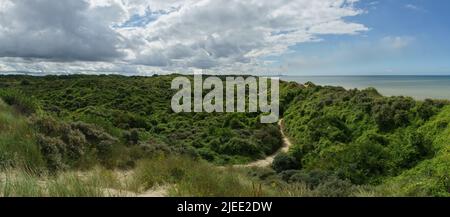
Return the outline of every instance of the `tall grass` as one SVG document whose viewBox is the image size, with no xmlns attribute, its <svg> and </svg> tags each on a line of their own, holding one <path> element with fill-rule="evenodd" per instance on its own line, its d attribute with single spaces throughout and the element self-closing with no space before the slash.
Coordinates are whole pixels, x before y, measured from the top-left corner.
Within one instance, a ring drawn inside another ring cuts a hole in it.
<svg viewBox="0 0 450 217">
<path fill-rule="evenodd" d="M 71 172 L 64 172 L 57 175 L 49 176 L 41 174 L 41 175 L 27 171 L 15 169 L 8 169 L 0 174 L 0 196 L 7 197 L 93 197 L 116 196 L 121 196 L 121 193 L 129 195 L 125 190 L 113 171 L 100 168 L 96 168 L 86 172 L 73 171 Z M 107 191 L 109 189 L 117 189 L 113 192 Z"/>
<path fill-rule="evenodd" d="M 44 195 L 44 192 L 39 183 L 38 179 L 33 175 L 27 172 L 8 170 L 0 176 L 0 196 L 7 197 L 39 197 Z"/>
<path fill-rule="evenodd" d="M 27 122 L 26 118 L 14 113 L 13 109 L 12 109 L 0 100 L 0 167 L 19 166 L 36 170 L 45 166 L 45 163 L 38 147 L 35 142 L 34 132 Z"/>
<path fill-rule="evenodd" d="M 3 99 L 3 101 L 15 108 L 18 111 L 23 114 L 28 115 L 40 111 L 39 105 L 34 99 L 29 96 L 27 96 L 20 91 L 19 90 L 11 89 L 2 89 L 4 90 L 0 90 L 0 99 Z"/>
<path fill-rule="evenodd" d="M 206 197 L 222 196 L 233 197 L 249 196 L 253 197 L 258 196 L 268 196 L 274 193 L 266 186 L 258 183 L 252 180 L 236 169 L 232 168 L 220 168 L 200 160 L 195 160 L 188 157 L 178 156 L 171 156 L 167 157 L 161 156 L 157 158 L 142 160 L 138 163 L 133 175 L 129 183 L 128 188 L 133 191 L 142 192 L 155 187 L 163 185 L 169 186 L 168 191 L 168 196 L 183 196 Z"/>
</svg>

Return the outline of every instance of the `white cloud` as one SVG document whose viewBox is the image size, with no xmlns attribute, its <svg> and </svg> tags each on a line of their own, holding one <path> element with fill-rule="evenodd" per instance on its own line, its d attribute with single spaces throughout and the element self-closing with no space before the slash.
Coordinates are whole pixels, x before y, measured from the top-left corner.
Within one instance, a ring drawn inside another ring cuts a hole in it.
<svg viewBox="0 0 450 217">
<path fill-rule="evenodd" d="M 15 62 L 7 67 L 29 67 L 35 69 L 40 67 L 44 71 L 53 68 L 63 70 L 65 65 L 69 69 L 82 69 L 81 61 L 105 61 L 86 64 L 86 69 L 100 69 L 104 66 L 88 68 L 94 65 L 105 65 L 111 69 L 121 70 L 121 65 L 131 68 L 153 68 L 161 70 L 190 70 L 194 68 L 210 68 L 221 71 L 226 70 L 257 70 L 264 65 L 260 58 L 286 53 L 291 46 L 301 43 L 320 40 L 321 35 L 330 34 L 355 34 L 369 30 L 364 25 L 346 21 L 346 17 L 356 16 L 364 12 L 354 7 L 355 0 L 322 0 L 318 1 L 302 0 L 272 0 L 268 1 L 254 0 L 241 1 L 235 0 L 95 0 L 84 1 L 74 0 L 61 1 L 45 0 L 29 1 L 25 0 L 0 0 L 0 57 L 16 57 Z M 119 28 L 121 24 L 145 15 L 149 12 L 158 12 L 157 19 L 142 26 Z M 20 58 L 32 58 L 31 62 L 27 60 L 20 65 Z M 77 63 L 66 63 L 71 60 Z"/>
<path fill-rule="evenodd" d="M 414 37 L 408 36 L 389 36 L 385 37 L 381 40 L 382 44 L 383 45 L 389 48 L 398 49 L 402 49 L 408 46 L 414 41 Z"/>
<path fill-rule="evenodd" d="M 427 11 L 423 8 L 419 6 L 412 4 L 406 4 L 404 7 L 407 9 L 420 12 L 425 12 Z"/>
<path fill-rule="evenodd" d="M 384 69 L 391 67 L 389 64 L 399 64 L 412 53 L 411 50 L 416 39 L 411 36 L 387 36 L 379 39 L 362 39 L 358 41 L 354 41 L 342 43 L 333 48 L 327 48 L 318 53 L 303 53 L 287 56 L 282 63 L 284 67 L 290 69 L 289 73 L 318 74 L 322 74 L 329 75 L 329 73 L 340 74 L 353 74 L 357 73 L 364 74 L 388 72 Z"/>
</svg>

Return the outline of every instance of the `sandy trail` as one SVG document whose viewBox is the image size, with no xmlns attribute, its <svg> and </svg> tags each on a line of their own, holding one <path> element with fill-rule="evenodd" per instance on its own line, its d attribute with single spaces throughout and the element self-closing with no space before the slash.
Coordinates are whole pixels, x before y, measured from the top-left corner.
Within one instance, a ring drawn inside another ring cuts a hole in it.
<svg viewBox="0 0 450 217">
<path fill-rule="evenodd" d="M 167 197 L 168 195 L 168 189 L 171 185 L 161 185 L 163 186 L 158 186 L 150 189 L 144 192 L 138 193 L 133 192 L 125 190 L 121 190 L 109 188 L 103 189 L 105 195 L 113 197 Z"/>
<path fill-rule="evenodd" d="M 147 191 L 137 195 L 137 197 L 166 197 L 168 194 L 168 187 L 169 189 L 170 185 L 162 185 L 164 186 L 159 186 L 151 189 Z"/>
</svg>

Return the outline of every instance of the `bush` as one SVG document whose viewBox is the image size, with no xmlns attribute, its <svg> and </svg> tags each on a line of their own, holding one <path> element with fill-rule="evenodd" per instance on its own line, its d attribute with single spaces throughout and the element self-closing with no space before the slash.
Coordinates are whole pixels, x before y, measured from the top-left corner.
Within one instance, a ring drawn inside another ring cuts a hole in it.
<svg viewBox="0 0 450 217">
<path fill-rule="evenodd" d="M 25 95 L 20 91 L 8 89 L 6 90 L 1 90 L 0 93 L 0 98 L 2 99 L 8 104 L 12 106 L 18 111 L 22 113 L 22 114 L 29 115 L 38 111 L 39 107 L 37 103 L 34 99 L 30 97 Z"/>
<path fill-rule="evenodd" d="M 286 170 L 299 169 L 299 164 L 294 157 L 291 156 L 285 153 L 279 153 L 275 158 L 272 165 L 273 169 L 278 172 L 281 172 Z"/>
<path fill-rule="evenodd" d="M 63 169 L 76 166 L 84 166 L 81 164 L 89 164 L 93 161 L 99 160 L 102 163 L 108 163 L 109 164 L 114 160 L 112 155 L 113 153 L 114 146 L 119 141 L 101 128 L 94 125 L 81 122 L 67 123 L 53 119 L 53 118 L 45 116 L 42 117 L 33 117 L 32 122 L 39 133 L 38 136 L 38 143 L 50 169 L 52 171 Z M 91 157 L 86 154 L 88 153 L 92 153 L 96 154 L 96 159 L 87 159 Z"/>
<path fill-rule="evenodd" d="M 436 108 L 434 107 L 434 103 L 432 100 L 428 99 L 419 105 L 419 106 L 417 110 L 419 116 L 424 120 L 429 120 L 430 118 L 436 114 Z"/>
<path fill-rule="evenodd" d="M 263 150 L 266 155 L 269 155 L 273 153 L 280 148 L 282 144 L 281 135 L 281 134 L 277 126 L 271 125 L 270 125 L 265 128 L 258 131 L 255 134 L 256 140 L 261 142 L 259 143 L 263 146 L 264 150 Z"/>
<path fill-rule="evenodd" d="M 137 129 L 133 129 L 129 131 L 125 131 L 123 134 L 123 137 L 126 143 L 130 145 L 137 145 L 139 141 L 139 131 Z"/>
<path fill-rule="evenodd" d="M 256 145 L 250 141 L 243 139 L 233 137 L 230 141 L 225 144 L 221 145 L 220 148 L 219 153 L 224 154 L 232 155 L 253 156 L 258 155 L 259 151 Z"/>
<path fill-rule="evenodd" d="M 88 143 L 86 139 L 84 134 L 81 131 L 77 130 L 69 130 L 64 134 L 62 135 L 62 139 L 65 143 L 66 145 L 67 157 L 72 160 L 76 160 L 81 158 L 83 156 L 88 145 Z"/>
<path fill-rule="evenodd" d="M 69 126 L 63 123 L 59 122 L 55 119 L 53 117 L 47 116 L 33 116 L 31 119 L 32 124 L 34 125 L 37 131 L 45 135 L 50 136 L 58 136 L 62 135 L 60 133 L 65 129 L 69 128 Z"/>
<path fill-rule="evenodd" d="M 37 144 L 39 145 L 40 149 L 41 152 L 44 157 L 45 160 L 48 168 L 50 172 L 57 172 L 55 171 L 66 169 L 67 167 L 66 163 L 64 162 L 65 146 L 66 146 L 63 141 L 57 138 L 46 137 L 46 136 L 39 134 L 37 137 Z"/>
<path fill-rule="evenodd" d="M 27 86 L 31 84 L 31 82 L 29 80 L 25 79 L 21 81 L 20 84 L 20 85 L 25 86 Z"/>
<path fill-rule="evenodd" d="M 315 193 L 317 196 L 326 197 L 347 197 L 351 195 L 353 191 L 353 186 L 351 182 L 347 180 L 343 180 L 336 178 L 332 178 L 322 183 L 315 189 L 314 188 Z"/>
<path fill-rule="evenodd" d="M 311 171 L 298 171 L 293 173 L 289 176 L 285 176 L 285 180 L 291 183 L 302 183 L 306 184 L 309 188 L 313 189 L 317 187 L 320 184 L 324 182 L 332 177 L 334 178 L 335 177 L 331 172 L 319 170 L 313 170 Z"/>
</svg>

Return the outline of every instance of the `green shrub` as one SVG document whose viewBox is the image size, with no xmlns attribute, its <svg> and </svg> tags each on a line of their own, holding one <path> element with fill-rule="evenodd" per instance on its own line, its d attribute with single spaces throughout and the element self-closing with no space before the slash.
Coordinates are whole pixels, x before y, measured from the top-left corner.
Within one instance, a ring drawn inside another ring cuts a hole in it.
<svg viewBox="0 0 450 217">
<path fill-rule="evenodd" d="M 12 89 L 7 89 L 5 90 L 0 90 L 0 98 L 2 99 L 8 104 L 12 106 L 18 111 L 26 115 L 29 115 L 39 110 L 39 108 L 38 104 L 32 97 L 28 96 L 27 96 L 20 91 Z"/>
<path fill-rule="evenodd" d="M 280 172 L 287 170 L 298 169 L 300 165 L 299 164 L 294 157 L 291 156 L 285 153 L 279 153 L 274 159 L 272 166 L 275 171 Z"/>
<path fill-rule="evenodd" d="M 288 135 L 296 144 L 289 152 L 301 163 L 303 168 L 309 171 L 316 170 L 328 171 L 337 174 L 342 178 L 351 180 L 354 184 L 379 184 L 387 177 L 399 175 L 403 171 L 410 169 L 425 159 L 430 158 L 436 150 L 432 146 L 430 140 L 422 133 L 417 132 L 420 127 L 437 115 L 448 102 L 428 100 L 424 102 L 418 102 L 409 97 L 383 97 L 373 89 L 361 90 L 347 90 L 336 87 L 317 87 L 299 89 L 299 97 L 293 99 L 284 114 L 285 130 Z M 442 125 L 445 129 L 448 125 L 443 121 Z"/>
<path fill-rule="evenodd" d="M 67 166 L 64 161 L 64 155 L 66 146 L 64 142 L 60 139 L 56 138 L 47 137 L 43 135 L 38 135 L 37 138 L 37 144 L 39 145 L 41 153 L 42 153 L 47 164 L 47 168 L 52 172 L 54 172 L 58 170 L 61 170 L 66 169 Z"/>
<path fill-rule="evenodd" d="M 310 171 L 296 171 L 288 172 L 290 171 L 285 171 L 281 174 L 284 180 L 290 183 L 302 183 L 306 184 L 309 188 L 313 189 L 320 185 L 322 183 L 331 178 L 335 177 L 331 172 L 319 170 L 314 170 Z"/>
<path fill-rule="evenodd" d="M 354 189 L 354 187 L 350 181 L 346 180 L 341 180 L 337 178 L 332 178 L 323 182 L 317 186 L 318 187 L 314 189 L 314 191 L 317 196 L 326 197 L 347 197 L 351 195 Z"/>
<path fill-rule="evenodd" d="M 123 134 L 123 137 L 126 143 L 130 145 L 137 145 L 140 139 L 139 138 L 139 131 L 137 129 L 133 129 L 129 131 L 125 131 Z"/>
<path fill-rule="evenodd" d="M 220 148 L 219 153 L 223 154 L 232 155 L 238 155 L 253 156 L 258 155 L 259 151 L 256 145 L 252 142 L 244 139 L 238 138 L 231 138 L 228 142 L 220 146 Z"/>
<path fill-rule="evenodd" d="M 62 121 L 58 121 L 53 118 L 46 116 L 40 117 L 33 117 L 32 122 L 39 133 L 37 140 L 42 153 L 45 157 L 50 171 L 55 171 L 67 168 L 94 164 L 93 161 L 97 161 L 109 165 L 114 164 L 113 152 L 114 146 L 118 143 L 117 139 L 110 135 L 101 128 L 94 125 L 81 122 L 66 123 Z M 91 154 L 95 154 L 95 158 L 93 160 Z"/>
</svg>

